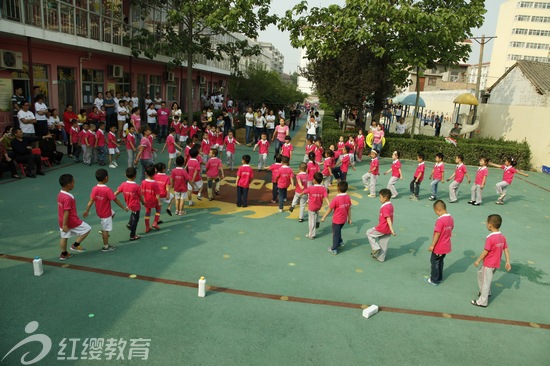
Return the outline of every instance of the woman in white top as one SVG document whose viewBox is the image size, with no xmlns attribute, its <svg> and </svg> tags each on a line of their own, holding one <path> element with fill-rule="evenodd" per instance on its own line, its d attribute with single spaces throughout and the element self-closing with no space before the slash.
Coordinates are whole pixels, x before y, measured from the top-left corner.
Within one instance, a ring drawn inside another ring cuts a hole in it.
<svg viewBox="0 0 550 366">
<path fill-rule="evenodd" d="M 176 115 L 178 118 L 181 117 L 182 112 L 177 102 L 173 102 L 172 106 L 171 107 L 171 116 L 173 120 Z"/>
<path fill-rule="evenodd" d="M 34 105 L 36 121 L 35 132 L 38 137 L 44 136 L 48 134 L 48 121 L 47 123 L 48 118 L 47 114 L 48 112 L 48 108 L 44 102 L 44 95 L 40 94 L 36 96 Z"/>
<path fill-rule="evenodd" d="M 269 114 L 265 117 L 266 121 L 267 139 L 269 141 L 271 141 L 275 127 L 276 115 L 275 117 L 274 112 L 273 110 L 269 110 Z"/>
<path fill-rule="evenodd" d="M 126 101 L 122 99 L 119 101 L 119 105 L 117 109 L 118 134 L 118 138 L 120 141 L 123 137 L 124 126 L 127 120 L 128 115 L 129 115 L 128 111 L 125 106 Z"/>
<path fill-rule="evenodd" d="M 154 103 L 150 103 L 148 108 L 146 112 L 147 116 L 147 122 L 150 128 L 153 133 L 156 129 L 157 119 L 156 120 L 157 115 L 157 111 L 155 109 L 155 105 Z"/>
<path fill-rule="evenodd" d="M 401 120 L 396 124 L 396 134 L 404 134 L 406 131 L 406 124 L 405 124 L 403 119 L 399 119 Z"/>
<path fill-rule="evenodd" d="M 264 129 L 266 121 L 261 112 L 261 110 L 258 110 L 256 115 L 255 118 L 255 124 L 254 122 L 255 130 L 255 143 L 257 143 L 261 138 L 261 136 L 264 131 Z"/>
<path fill-rule="evenodd" d="M 103 94 L 100 92 L 99 91 L 96 95 L 96 97 L 94 100 L 94 104 L 98 109 L 98 111 L 102 109 L 101 108 L 103 105 L 104 100 L 103 98 Z"/>
<path fill-rule="evenodd" d="M 146 94 L 144 102 L 145 102 L 145 106 L 147 107 L 153 102 L 151 98 L 150 99 L 150 94 Z M 136 105 L 135 107 L 137 107 Z"/>
<path fill-rule="evenodd" d="M 246 127 L 245 140 L 247 145 L 250 146 L 252 145 L 252 133 L 254 126 L 254 121 L 255 119 L 254 114 L 251 107 L 249 107 L 246 114 L 245 115 L 245 129 Z"/>
<path fill-rule="evenodd" d="M 307 122 L 306 125 L 306 140 L 313 139 L 311 140 L 316 140 L 316 135 L 317 123 L 314 116 L 312 114 L 310 118 Z"/>
</svg>

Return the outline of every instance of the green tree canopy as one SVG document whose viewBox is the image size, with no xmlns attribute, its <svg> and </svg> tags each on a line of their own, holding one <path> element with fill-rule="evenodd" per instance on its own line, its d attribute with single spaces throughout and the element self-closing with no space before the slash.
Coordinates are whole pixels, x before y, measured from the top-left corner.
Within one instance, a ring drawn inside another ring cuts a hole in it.
<svg viewBox="0 0 550 366">
<path fill-rule="evenodd" d="M 133 55 L 137 57 L 142 54 L 151 59 L 159 55 L 165 55 L 169 57 L 172 65 L 178 66 L 187 65 L 187 90 L 191 91 L 193 86 L 192 75 L 192 67 L 198 56 L 203 56 L 209 60 L 219 60 L 228 59 L 231 63 L 233 69 L 237 72 L 240 57 L 254 55 L 260 53 L 260 47 L 249 43 L 248 39 L 254 39 L 258 37 L 258 32 L 276 21 L 276 17 L 269 14 L 271 0 L 131 0 L 135 10 L 141 12 L 141 21 L 145 23 L 130 39 Z M 187 106 L 188 116 L 192 115 L 193 107 L 190 91 L 187 95 Z M 243 35 L 242 39 L 235 40 L 226 36 L 233 33 L 239 33 Z"/>
</svg>

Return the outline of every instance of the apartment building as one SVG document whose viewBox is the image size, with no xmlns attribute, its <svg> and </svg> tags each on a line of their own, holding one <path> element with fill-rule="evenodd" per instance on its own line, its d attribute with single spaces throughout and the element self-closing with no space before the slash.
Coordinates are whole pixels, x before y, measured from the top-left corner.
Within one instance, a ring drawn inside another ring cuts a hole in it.
<svg viewBox="0 0 550 366">
<path fill-rule="evenodd" d="M 500 6 L 499 16 L 496 31 L 496 38 L 492 53 L 487 85 L 489 86 L 496 82 L 503 74 L 519 60 L 533 61 L 549 63 L 550 39 L 550 1 L 527 1 L 509 0 Z"/>
</svg>

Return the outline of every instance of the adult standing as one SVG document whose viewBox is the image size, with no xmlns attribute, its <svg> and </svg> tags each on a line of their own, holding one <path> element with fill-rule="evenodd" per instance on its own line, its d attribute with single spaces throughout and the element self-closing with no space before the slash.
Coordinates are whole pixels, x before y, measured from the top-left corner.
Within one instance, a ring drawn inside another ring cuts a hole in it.
<svg viewBox="0 0 550 366">
<path fill-rule="evenodd" d="M 160 95 L 160 93 L 156 93 L 154 100 L 153 99 L 154 103 L 155 110 L 157 110 L 161 108 L 161 104 L 163 100 Z"/>
<path fill-rule="evenodd" d="M 292 105 L 290 111 L 290 119 L 289 128 L 292 128 L 290 129 L 295 130 L 297 117 L 297 111 L 294 105 Z"/>
<path fill-rule="evenodd" d="M 435 117 L 435 121 L 434 125 L 435 129 L 435 137 L 439 137 L 440 136 L 441 126 L 442 126 L 441 119 L 439 117 Z"/>
<path fill-rule="evenodd" d="M 279 125 L 275 127 L 275 132 L 272 138 L 272 141 L 276 140 L 275 147 L 275 157 L 278 155 L 280 150 L 282 146 L 285 142 L 285 137 L 289 135 L 289 127 L 285 125 L 285 121 L 284 118 L 280 118 L 279 123 Z"/>
<path fill-rule="evenodd" d="M 265 118 L 266 120 L 267 140 L 271 142 L 273 135 L 275 127 L 276 115 L 275 117 L 274 112 L 271 108 L 271 110 L 269 110 L 268 114 Z"/>
<path fill-rule="evenodd" d="M 66 139 L 65 144 L 66 142 L 67 148 L 67 153 L 69 158 L 73 158 L 73 148 L 70 136 L 70 133 L 72 126 L 73 119 L 78 121 L 78 116 L 73 110 L 72 104 L 67 104 L 65 110 L 63 114 L 63 120 Z"/>
<path fill-rule="evenodd" d="M 245 129 L 246 127 L 245 140 L 247 146 L 251 146 L 252 144 L 252 133 L 254 126 L 255 119 L 253 111 L 251 107 L 249 107 L 246 114 L 245 115 Z"/>
<path fill-rule="evenodd" d="M 132 109 L 138 107 L 139 107 L 139 99 L 137 95 L 137 93 L 134 89 L 131 94 L 131 98 L 132 104 L 133 104 Z"/>
<path fill-rule="evenodd" d="M 224 122 L 223 129 L 224 136 L 227 136 L 229 132 L 233 130 L 232 121 L 230 116 L 227 110 L 223 108 L 222 113 Z"/>
<path fill-rule="evenodd" d="M 310 139 L 314 141 L 316 140 L 317 126 L 314 115 L 311 115 L 309 119 L 306 124 L 306 140 L 310 140 Z"/>
<path fill-rule="evenodd" d="M 44 95 L 40 94 L 36 97 L 34 107 L 36 115 L 36 122 L 35 131 L 36 135 L 40 137 L 48 134 L 48 108 L 44 101 Z"/>
<path fill-rule="evenodd" d="M 106 116 L 106 121 L 107 129 L 109 130 L 111 126 L 117 126 L 117 119 L 115 99 L 113 97 L 110 91 L 109 90 L 106 94 L 104 101 L 103 99 L 103 104 L 105 108 Z"/>
<path fill-rule="evenodd" d="M 157 118 L 157 112 L 155 108 L 155 104 L 154 103 L 150 103 L 147 110 L 146 109 L 147 118 L 147 122 L 152 134 L 156 129 L 157 121 L 156 116 Z"/>
<path fill-rule="evenodd" d="M 9 171 L 12 178 L 20 179 L 21 177 L 17 174 L 15 162 L 9 154 L 8 149 L 5 147 L 8 143 L 11 149 L 11 141 L 13 140 L 12 127 L 7 127 L 4 134 L 0 140 L 0 178 L 3 172 Z"/>
<path fill-rule="evenodd" d="M 166 107 L 166 102 L 162 101 L 161 104 L 161 108 L 157 111 L 159 131 L 159 135 L 158 142 L 165 142 L 168 132 L 169 118 L 171 114 L 170 110 Z"/>
<path fill-rule="evenodd" d="M 98 111 L 100 110 L 104 103 L 103 93 L 99 92 L 96 93 L 96 97 L 94 100 L 94 106 L 97 107 Z"/>
<path fill-rule="evenodd" d="M 22 136 L 29 137 L 35 137 L 35 129 L 36 119 L 33 113 L 29 109 L 29 102 L 25 101 L 22 104 L 21 109 L 18 113 L 18 119 L 20 128 L 23 134 Z M 15 127 L 14 130 L 15 132 Z"/>
<path fill-rule="evenodd" d="M 20 87 L 15 89 L 11 99 L 13 111 L 13 116 L 14 128 L 16 128 L 20 127 L 19 125 L 18 112 L 22 109 L 22 105 L 26 100 L 26 99 L 23 95 L 23 89 Z"/>
<path fill-rule="evenodd" d="M 262 133 L 264 132 L 264 128 L 266 123 L 266 121 L 263 115 L 259 109 L 255 117 L 255 143 L 257 143 L 261 138 Z"/>
<path fill-rule="evenodd" d="M 127 116 L 128 118 L 129 113 L 126 107 L 125 106 L 125 100 L 121 99 L 118 106 L 117 111 L 117 118 L 118 128 L 117 126 L 118 132 L 118 141 L 120 142 L 124 135 L 123 127 L 127 121 Z"/>
</svg>

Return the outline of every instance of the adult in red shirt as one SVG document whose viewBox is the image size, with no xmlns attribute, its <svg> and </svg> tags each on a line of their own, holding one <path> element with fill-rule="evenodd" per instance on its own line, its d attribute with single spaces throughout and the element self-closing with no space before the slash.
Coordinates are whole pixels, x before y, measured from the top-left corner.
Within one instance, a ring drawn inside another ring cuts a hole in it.
<svg viewBox="0 0 550 366">
<path fill-rule="evenodd" d="M 451 241 L 452 231 L 454 228 L 454 220 L 450 214 L 446 211 L 446 205 L 442 200 L 438 200 L 433 205 L 434 212 L 438 217 L 435 224 L 433 239 L 428 251 L 432 252 L 430 260 L 431 266 L 431 272 L 430 277 L 426 278 L 425 281 L 430 284 L 437 286 L 442 280 L 444 261 L 445 255 L 451 252 Z"/>
<path fill-rule="evenodd" d="M 72 104 L 67 104 L 65 110 L 63 114 L 63 119 L 65 134 L 67 137 L 71 135 L 70 134 L 71 129 L 73 120 L 78 121 L 78 116 L 73 110 Z M 68 157 L 73 158 L 73 145 L 70 138 L 66 139 L 65 143 L 67 147 L 67 151 Z"/>
</svg>

